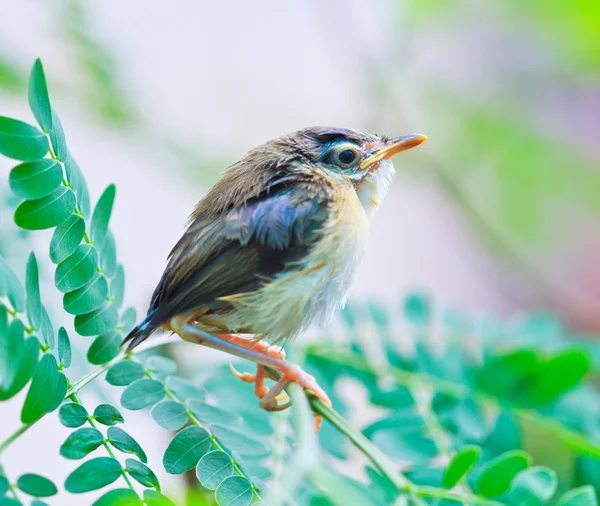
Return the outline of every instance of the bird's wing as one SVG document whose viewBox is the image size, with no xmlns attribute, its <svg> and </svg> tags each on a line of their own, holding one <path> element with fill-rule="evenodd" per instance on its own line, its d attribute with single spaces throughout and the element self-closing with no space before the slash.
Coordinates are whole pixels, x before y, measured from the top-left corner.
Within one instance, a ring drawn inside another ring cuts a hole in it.
<svg viewBox="0 0 600 506">
<path fill-rule="evenodd" d="M 328 215 L 328 196 L 326 191 L 315 191 L 314 186 L 310 188 L 289 183 L 273 187 L 242 205 L 233 207 L 215 218 L 198 214 L 172 252 L 165 272 L 154 294 L 149 313 L 154 312 L 153 320 L 154 326 L 162 325 L 175 316 L 204 307 L 215 309 L 228 304 L 218 298 L 254 290 L 283 270 L 286 264 L 303 258 L 319 236 L 319 232 Z"/>
</svg>

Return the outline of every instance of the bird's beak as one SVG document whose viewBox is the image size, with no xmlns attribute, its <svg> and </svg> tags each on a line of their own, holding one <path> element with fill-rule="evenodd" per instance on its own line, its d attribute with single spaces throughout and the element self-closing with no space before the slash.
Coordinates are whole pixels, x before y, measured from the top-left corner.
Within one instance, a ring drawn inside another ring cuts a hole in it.
<svg viewBox="0 0 600 506">
<path fill-rule="evenodd" d="M 362 171 L 371 169 L 374 165 L 382 160 L 386 160 L 391 158 L 401 152 L 417 146 L 427 140 L 427 136 L 420 134 L 410 134 L 388 139 L 386 141 L 375 147 L 375 152 L 360 164 L 359 169 Z"/>
</svg>

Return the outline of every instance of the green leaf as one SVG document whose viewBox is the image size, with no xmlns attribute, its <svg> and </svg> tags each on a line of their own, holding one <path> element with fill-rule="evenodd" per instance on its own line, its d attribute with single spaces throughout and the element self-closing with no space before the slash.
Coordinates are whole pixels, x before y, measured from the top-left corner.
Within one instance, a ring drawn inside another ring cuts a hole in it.
<svg viewBox="0 0 600 506">
<path fill-rule="evenodd" d="M 557 475 L 553 470 L 546 467 L 538 466 L 526 469 L 518 474 L 512 481 L 510 489 L 511 503 L 513 499 L 519 506 L 540 506 L 550 500 L 555 493 L 558 485 Z"/>
<path fill-rule="evenodd" d="M 89 349 L 87 355 L 88 362 L 94 365 L 100 365 L 108 362 L 114 358 L 117 357 L 120 351 L 119 346 L 122 339 L 120 335 L 114 332 L 107 332 L 109 333 L 102 334 L 95 339 Z"/>
<path fill-rule="evenodd" d="M 24 326 L 19 320 L 13 320 L 10 325 L 7 322 L 6 312 L 0 305 L 0 384 L 8 388 L 16 379 L 25 351 Z"/>
<path fill-rule="evenodd" d="M 3 296 L 7 298 L 16 311 L 22 312 L 25 308 L 25 293 L 22 286 L 17 277 L 2 256 L 0 256 L 0 296 Z"/>
<path fill-rule="evenodd" d="M 109 222 L 114 202 L 116 189 L 114 183 L 108 186 L 100 197 L 95 207 L 92 215 L 90 231 L 91 231 L 91 238 L 95 245 L 100 250 L 103 248 L 106 237 Z"/>
<path fill-rule="evenodd" d="M 116 275 L 117 271 L 116 243 L 113 235 L 109 230 L 106 234 L 104 244 L 100 254 L 100 264 L 106 276 L 111 280 Z M 115 295 L 111 295 L 116 299 Z"/>
<path fill-rule="evenodd" d="M 36 369 L 22 409 L 21 420 L 24 423 L 31 423 L 37 420 L 47 413 L 51 411 L 53 406 L 56 402 L 56 393 L 59 388 L 59 384 L 61 375 L 58 370 L 58 366 L 55 357 L 50 354 L 44 354 Z"/>
<path fill-rule="evenodd" d="M 68 159 L 68 151 L 62 123 L 55 109 L 52 107 L 52 113 L 53 127 L 49 134 L 55 156 L 63 163 Z"/>
<path fill-rule="evenodd" d="M 222 481 L 215 493 L 215 498 L 219 506 L 247 506 L 251 504 L 253 496 L 253 491 L 251 482 L 243 476 L 239 476 L 231 476 Z"/>
<path fill-rule="evenodd" d="M 51 349 L 55 349 L 55 341 L 54 332 L 51 321 L 47 312 L 45 308 L 42 307 L 41 312 L 41 324 L 39 330 L 42 336 L 45 343 L 49 345 Z"/>
<path fill-rule="evenodd" d="M 482 469 L 477 484 L 477 492 L 484 497 L 495 497 L 507 491 L 509 488 L 514 477 L 519 473 L 531 465 L 531 457 L 525 452 L 518 450 L 505 453 L 486 463 Z"/>
<path fill-rule="evenodd" d="M 392 416 L 379 420 L 363 429 L 363 433 L 386 454 L 394 458 L 423 465 L 438 454 L 437 447 L 431 438 L 426 435 L 422 418 L 409 409 L 405 409 Z"/>
<path fill-rule="evenodd" d="M 58 188 L 48 195 L 40 199 L 32 200 L 27 200 L 20 204 L 17 208 L 14 215 L 14 221 L 19 227 L 30 230 L 38 230 L 52 228 L 66 221 L 72 214 L 75 209 L 75 197 L 73 193 L 70 189 L 60 185 Z"/>
<path fill-rule="evenodd" d="M 115 328 L 118 322 L 118 315 L 117 310 L 113 304 L 107 302 L 98 309 L 89 313 L 75 316 L 74 325 L 77 332 L 83 336 L 93 336 L 111 331 Z"/>
<path fill-rule="evenodd" d="M 172 360 L 166 358 L 159 355 L 151 355 L 145 363 L 147 369 L 160 376 L 167 376 L 175 373 L 177 369 L 176 363 Z"/>
<path fill-rule="evenodd" d="M 31 501 L 31 506 L 49 506 L 47 503 L 42 501 L 38 499 Z"/>
<path fill-rule="evenodd" d="M 0 506 L 24 506 L 21 502 L 16 499 L 11 498 L 7 497 L 2 497 L 4 498 L 0 498 Z"/>
<path fill-rule="evenodd" d="M 147 456 L 137 441 L 126 432 L 118 427 L 109 427 L 108 432 L 107 430 L 108 441 L 112 446 L 125 453 L 135 454 L 143 463 L 147 463 Z"/>
<path fill-rule="evenodd" d="M 0 385 L 0 401 L 6 400 L 17 394 L 28 382 L 36 369 L 36 366 L 38 362 L 39 348 L 39 342 L 35 337 L 31 336 L 25 340 L 24 352 L 15 377 L 11 385 Z"/>
<path fill-rule="evenodd" d="M 58 491 L 56 486 L 51 480 L 36 474 L 23 474 L 17 481 L 17 487 L 25 493 L 35 497 L 49 497 L 55 495 Z"/>
<path fill-rule="evenodd" d="M 427 323 L 431 318 L 431 314 L 432 312 L 430 300 L 426 295 L 419 293 L 413 293 L 406 297 L 403 308 L 405 317 L 408 321 L 417 325 L 422 325 Z"/>
<path fill-rule="evenodd" d="M 57 266 L 55 276 L 55 284 L 58 290 L 64 293 L 71 292 L 87 285 L 92 279 L 96 273 L 98 262 L 98 254 L 96 249 L 92 246 L 88 244 L 80 244 L 75 251 L 75 252 Z"/>
<path fill-rule="evenodd" d="M 47 133 L 52 130 L 52 115 L 46 80 L 42 64 L 39 58 L 34 63 L 30 76 L 29 85 L 29 104 L 35 118 L 42 129 Z"/>
<path fill-rule="evenodd" d="M 33 126 L 11 118 L 0 116 L 0 153 L 10 158 L 26 161 L 36 160 L 44 157 L 48 151 L 49 147 L 47 139 L 43 132 Z"/>
<path fill-rule="evenodd" d="M 85 222 L 80 216 L 73 214 L 63 223 L 56 228 L 51 239 L 49 256 L 52 261 L 57 264 L 65 260 L 72 255 L 80 244 L 84 236 L 85 230 Z"/>
<path fill-rule="evenodd" d="M 107 457 L 99 457 L 90 460 L 84 463 L 72 472 L 67 478 L 65 483 L 65 487 L 68 492 L 75 493 L 82 493 L 101 488 L 113 482 L 118 479 L 122 472 L 120 463 L 116 459 Z"/>
<path fill-rule="evenodd" d="M 166 471 L 171 474 L 181 474 L 195 467 L 200 458 L 205 454 L 210 446 L 210 434 L 204 429 L 197 426 L 189 426 L 180 431 L 170 442 L 163 456 L 163 465 Z"/>
<path fill-rule="evenodd" d="M 31 323 L 36 329 L 40 329 L 42 322 L 42 306 L 40 294 L 38 268 L 36 257 L 32 251 L 28 258 L 26 269 L 26 291 L 27 297 L 26 299 L 27 315 Z"/>
<path fill-rule="evenodd" d="M 47 196 L 61 185 L 63 174 L 61 165 L 57 161 L 46 158 L 30 162 L 23 163 L 13 168 L 10 173 L 9 178 L 9 183 L 12 190 L 15 194 L 27 199 L 38 199 Z"/>
<path fill-rule="evenodd" d="M 580 383 L 588 372 L 591 365 L 589 356 L 585 351 L 574 349 L 563 350 L 544 362 L 540 374 L 533 385 L 529 387 L 532 391 L 530 395 L 532 402 L 543 404 L 551 401 L 563 393 L 571 389 Z"/>
<path fill-rule="evenodd" d="M 57 409 L 63 402 L 65 398 L 68 388 L 68 382 L 66 377 L 63 372 L 59 372 L 57 379 L 57 384 L 55 390 L 48 390 L 47 394 L 49 398 L 48 407 L 46 413 L 49 413 Z"/>
<path fill-rule="evenodd" d="M 184 401 L 191 399 L 195 399 L 199 401 L 204 401 L 206 398 L 206 391 L 195 384 L 175 376 L 166 377 L 165 385 L 179 400 Z"/>
<path fill-rule="evenodd" d="M 138 362 L 131 360 L 124 360 L 117 363 L 110 368 L 107 373 L 105 378 L 108 383 L 115 386 L 126 386 L 135 381 L 144 377 L 144 367 Z"/>
<path fill-rule="evenodd" d="M 146 465 L 134 459 L 127 459 L 125 463 L 127 470 L 131 476 L 134 479 L 146 487 L 152 487 L 160 492 L 160 484 L 154 472 Z"/>
<path fill-rule="evenodd" d="M 228 454 L 222 451 L 210 451 L 201 458 L 196 467 L 196 475 L 200 483 L 206 488 L 214 491 L 224 479 L 234 474 L 233 464 Z"/>
<path fill-rule="evenodd" d="M 591 485 L 586 485 L 571 490 L 563 494 L 558 501 L 557 506 L 597 506 L 598 503 L 594 489 Z"/>
<path fill-rule="evenodd" d="M 81 170 L 75 160 L 69 155 L 65 163 L 65 169 L 68 180 L 70 183 L 76 196 L 77 206 L 82 212 L 83 216 L 87 219 L 90 213 L 90 199 L 87 184 Z"/>
<path fill-rule="evenodd" d="M 66 403 L 61 405 L 58 413 L 60 422 L 66 427 L 73 428 L 79 427 L 87 422 L 89 416 L 85 407 L 77 403 Z"/>
<path fill-rule="evenodd" d="M 250 436 L 244 432 L 234 427 L 212 424 L 211 429 L 214 435 L 219 438 L 220 442 L 230 450 L 234 450 L 238 453 L 245 456 L 262 456 L 267 455 L 270 451 L 270 445 L 267 440 L 259 440 Z"/>
<path fill-rule="evenodd" d="M 104 425 L 111 426 L 124 422 L 124 418 L 117 408 L 109 404 L 99 404 L 94 411 L 93 416 L 96 421 Z"/>
<path fill-rule="evenodd" d="M 540 356 L 536 351 L 526 349 L 513 351 L 498 357 L 494 357 L 478 374 L 476 379 L 478 387 L 487 393 L 509 401 L 514 404 L 527 407 L 547 404 L 563 393 L 580 383 L 590 367 L 590 359 L 586 352 L 579 350 L 564 350 L 551 357 Z M 502 382 L 496 381 L 499 377 L 503 378 Z"/>
<path fill-rule="evenodd" d="M 119 489 L 115 489 L 108 492 L 95 501 L 92 506 L 143 506 L 143 503 L 134 490 L 127 488 L 121 488 Z"/>
<path fill-rule="evenodd" d="M 122 265 L 115 266 L 115 273 L 112 279 L 111 284 L 111 295 L 114 299 L 114 303 L 117 308 L 121 308 L 123 304 L 125 288 L 125 275 L 124 270 Z"/>
<path fill-rule="evenodd" d="M 443 487 L 450 489 L 457 485 L 462 478 L 471 470 L 479 457 L 481 450 L 478 446 L 473 446 L 469 445 L 460 449 L 450 462 L 444 474 L 443 483 Z"/>
<path fill-rule="evenodd" d="M 158 381 L 149 379 L 139 379 L 128 386 L 123 392 L 121 396 L 121 403 L 124 408 L 131 410 L 138 410 L 152 406 L 163 399 L 165 393 L 163 384 Z"/>
<path fill-rule="evenodd" d="M 121 313 L 120 324 L 121 328 L 122 326 L 122 331 L 125 333 L 129 332 L 133 327 L 137 321 L 136 312 L 135 308 L 129 307 Z M 114 284 L 114 279 L 113 282 Z"/>
<path fill-rule="evenodd" d="M 167 430 L 178 430 L 186 424 L 188 420 L 188 415 L 184 406 L 177 402 L 170 400 L 165 400 L 155 404 L 151 411 L 151 414 L 156 423 Z"/>
<path fill-rule="evenodd" d="M 64 327 L 60 327 L 58 333 L 58 351 L 59 359 L 62 364 L 65 368 L 69 368 L 71 364 L 72 358 L 72 353 L 70 341 L 67 333 Z"/>
<path fill-rule="evenodd" d="M 160 493 L 154 490 L 144 490 L 144 498 L 146 506 L 175 506 L 173 502 L 166 497 Z"/>
<path fill-rule="evenodd" d="M 104 443 L 104 438 L 101 432 L 94 428 L 87 427 L 85 428 L 81 428 L 71 433 L 60 448 L 60 454 L 67 459 L 81 459 Z"/>
<path fill-rule="evenodd" d="M 8 480 L 5 476 L 0 476 L 0 497 L 3 497 L 9 489 L 10 488 L 10 484 Z"/>
<path fill-rule="evenodd" d="M 234 426 L 238 425 L 243 421 L 239 414 L 229 411 L 228 410 L 193 399 L 192 399 L 187 402 L 189 408 L 200 421 L 210 424 L 217 423 L 229 426 Z"/>
<path fill-rule="evenodd" d="M 105 277 L 99 273 L 95 273 L 93 278 L 84 286 L 71 292 L 65 294 L 63 300 L 63 307 L 69 314 L 78 315 L 92 312 L 98 309 L 103 303 L 107 301 L 108 291 L 108 283 Z"/>
</svg>

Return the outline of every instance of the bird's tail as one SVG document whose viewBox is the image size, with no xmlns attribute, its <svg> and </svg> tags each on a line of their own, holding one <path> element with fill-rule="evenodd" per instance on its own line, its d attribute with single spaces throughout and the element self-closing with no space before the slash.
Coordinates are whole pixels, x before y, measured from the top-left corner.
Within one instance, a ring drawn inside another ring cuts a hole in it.
<svg viewBox="0 0 600 506">
<path fill-rule="evenodd" d="M 130 331 L 128 335 L 125 337 L 120 346 L 121 347 L 126 344 L 129 343 L 126 351 L 128 352 L 132 350 L 151 335 L 160 325 L 153 321 L 153 318 L 157 312 L 157 309 L 148 313 L 145 319 Z"/>
</svg>

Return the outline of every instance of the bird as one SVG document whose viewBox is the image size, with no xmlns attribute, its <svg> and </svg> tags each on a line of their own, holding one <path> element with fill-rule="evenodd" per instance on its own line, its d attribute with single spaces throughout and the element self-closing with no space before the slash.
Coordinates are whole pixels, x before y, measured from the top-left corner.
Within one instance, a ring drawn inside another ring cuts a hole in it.
<svg viewBox="0 0 600 506">
<path fill-rule="evenodd" d="M 395 172 L 391 157 L 425 142 L 427 136 L 420 134 L 386 137 L 347 128 L 327 127 L 309 127 L 268 141 L 252 149 L 228 170 L 198 203 L 188 221 L 187 228 L 168 256 L 166 267 L 156 287 L 145 319 L 130 331 L 123 341 L 128 353 L 158 329 L 174 332 L 184 340 L 218 349 L 256 363 L 256 374 L 232 372 L 242 380 L 253 384 L 261 408 L 274 412 L 287 408 L 291 402 L 281 403 L 287 383 L 295 382 L 330 407 L 331 401 L 314 377 L 285 359 L 284 345 L 313 326 L 324 326 L 345 303 L 351 284 L 368 242 L 370 220 L 388 192 Z M 270 389 L 264 382 L 268 377 L 277 381 Z M 269 368 L 279 373 L 276 379 L 269 374 Z"/>
</svg>

